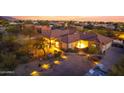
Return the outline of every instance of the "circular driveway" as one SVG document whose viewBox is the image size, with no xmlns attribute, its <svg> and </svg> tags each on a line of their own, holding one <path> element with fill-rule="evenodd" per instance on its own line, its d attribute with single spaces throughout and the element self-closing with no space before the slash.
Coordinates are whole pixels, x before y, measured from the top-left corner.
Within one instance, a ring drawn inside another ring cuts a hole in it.
<svg viewBox="0 0 124 93">
<path fill-rule="evenodd" d="M 71 53 L 73 54 L 68 54 L 67 57 L 68 58 L 60 63 L 62 64 L 56 65 L 52 68 L 48 70 L 44 71 L 41 72 L 43 76 L 80 76 L 85 75 L 88 71 L 89 69 L 93 67 L 93 63 L 89 62 L 85 56 L 80 56 L 76 54 L 75 54 Z M 40 63 L 36 62 L 32 62 L 30 63 L 21 65 L 17 67 L 16 71 L 17 75 L 30 75 L 30 73 L 34 70 L 40 71 L 40 67 L 39 69 L 38 64 Z"/>
</svg>

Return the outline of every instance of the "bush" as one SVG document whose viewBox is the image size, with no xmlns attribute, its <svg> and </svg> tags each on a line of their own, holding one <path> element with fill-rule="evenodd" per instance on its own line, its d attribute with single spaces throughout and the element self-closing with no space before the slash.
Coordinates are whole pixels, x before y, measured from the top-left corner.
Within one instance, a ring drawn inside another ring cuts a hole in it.
<svg viewBox="0 0 124 93">
<path fill-rule="evenodd" d="M 89 47 L 87 52 L 91 54 L 98 54 L 99 53 L 99 49 L 96 47 L 93 46 Z"/>
<path fill-rule="evenodd" d="M 59 52 L 55 53 L 55 58 L 60 57 L 62 53 L 63 52 Z"/>
<path fill-rule="evenodd" d="M 15 68 L 18 64 L 16 59 L 16 55 L 12 53 L 3 53 L 5 54 L 1 53 L 0 55 L 1 57 L 0 70 L 2 70 L 6 71 L 6 70 L 10 71 L 15 69 Z"/>
</svg>

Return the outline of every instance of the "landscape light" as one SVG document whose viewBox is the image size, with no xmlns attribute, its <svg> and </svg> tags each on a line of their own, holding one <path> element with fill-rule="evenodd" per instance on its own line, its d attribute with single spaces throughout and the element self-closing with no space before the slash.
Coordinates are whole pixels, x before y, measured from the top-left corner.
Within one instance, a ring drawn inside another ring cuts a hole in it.
<svg viewBox="0 0 124 93">
<path fill-rule="evenodd" d="M 67 56 L 63 55 L 62 54 L 61 58 L 66 59 L 67 59 Z"/>
<path fill-rule="evenodd" d="M 55 63 L 53 64 L 57 64 L 57 65 L 61 64 L 61 62 L 57 60 L 53 62 Z"/>
<path fill-rule="evenodd" d="M 94 61 L 94 65 L 95 63 L 96 65 L 100 63 L 98 61 Z"/>
<path fill-rule="evenodd" d="M 41 65 L 41 68 L 46 70 L 50 68 L 50 64 L 45 64 Z"/>
<path fill-rule="evenodd" d="M 34 71 L 31 72 L 31 76 L 40 76 L 40 73 L 39 72 L 34 70 Z"/>
</svg>

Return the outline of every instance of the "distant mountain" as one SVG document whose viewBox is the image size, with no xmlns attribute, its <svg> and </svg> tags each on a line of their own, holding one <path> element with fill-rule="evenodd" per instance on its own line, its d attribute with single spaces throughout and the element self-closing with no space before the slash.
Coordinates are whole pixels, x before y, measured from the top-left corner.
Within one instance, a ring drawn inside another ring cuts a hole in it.
<svg viewBox="0 0 124 93">
<path fill-rule="evenodd" d="M 17 20 L 17 19 L 10 16 L 0 16 L 0 19 L 4 20 L 13 21 Z"/>
</svg>

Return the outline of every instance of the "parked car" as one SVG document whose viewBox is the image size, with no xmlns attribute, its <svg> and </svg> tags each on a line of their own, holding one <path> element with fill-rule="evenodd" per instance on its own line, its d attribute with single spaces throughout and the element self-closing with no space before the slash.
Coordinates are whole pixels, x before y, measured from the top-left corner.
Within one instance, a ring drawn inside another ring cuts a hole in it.
<svg viewBox="0 0 124 93">
<path fill-rule="evenodd" d="M 107 74 L 107 70 L 104 66 L 103 64 L 97 64 L 94 68 L 90 69 L 88 73 L 85 75 L 90 76 L 105 76 Z"/>
</svg>

